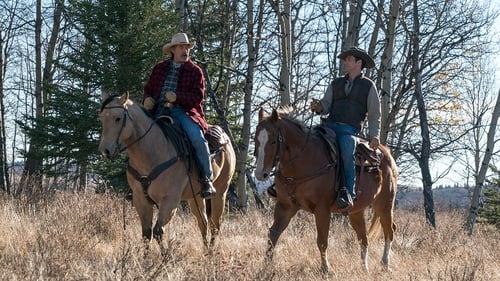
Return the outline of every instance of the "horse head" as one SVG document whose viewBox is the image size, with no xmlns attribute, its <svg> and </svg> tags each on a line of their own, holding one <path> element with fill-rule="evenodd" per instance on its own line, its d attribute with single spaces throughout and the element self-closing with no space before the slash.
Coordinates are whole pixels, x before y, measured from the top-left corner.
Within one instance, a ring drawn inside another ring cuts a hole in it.
<svg viewBox="0 0 500 281">
<path fill-rule="evenodd" d="M 115 156 L 124 150 L 124 146 L 126 146 L 128 141 L 134 134 L 132 122 L 127 122 L 127 119 L 131 119 L 129 110 L 134 104 L 129 98 L 128 92 L 120 96 L 115 95 L 105 98 L 101 105 L 100 109 L 99 118 L 102 125 L 102 130 L 99 150 L 103 156 L 108 158 Z"/>
<path fill-rule="evenodd" d="M 256 164 L 255 175 L 258 179 L 263 181 L 268 180 L 273 169 L 279 160 L 280 146 L 283 140 L 278 123 L 281 118 L 279 113 L 275 108 L 270 115 L 266 114 L 262 106 L 259 111 L 259 124 L 257 125 L 254 139 L 255 147 Z"/>
</svg>

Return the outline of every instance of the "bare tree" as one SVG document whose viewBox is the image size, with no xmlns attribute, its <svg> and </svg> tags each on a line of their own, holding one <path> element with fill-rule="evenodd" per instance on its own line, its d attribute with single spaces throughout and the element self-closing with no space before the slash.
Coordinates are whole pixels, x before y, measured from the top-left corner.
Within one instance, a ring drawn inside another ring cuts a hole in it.
<svg viewBox="0 0 500 281">
<path fill-rule="evenodd" d="M 46 104 L 49 100 L 49 96 L 45 88 L 49 86 L 53 79 L 53 68 L 54 54 L 60 29 L 61 18 L 64 5 L 64 0 L 59 0 L 55 2 L 53 21 L 50 38 L 44 56 L 45 62 L 42 70 L 42 28 L 43 20 L 41 0 L 37 0 L 36 3 L 35 36 L 35 89 L 34 93 L 35 99 L 35 118 L 40 118 L 44 116 Z M 37 156 L 36 152 L 44 144 L 43 140 L 31 139 L 29 150 L 20 184 L 24 187 L 29 179 L 34 179 L 36 184 L 42 186 L 41 175 L 41 168 L 44 160 Z"/>
<path fill-rule="evenodd" d="M 35 100 L 35 118 L 43 116 L 44 111 L 43 107 L 44 105 L 42 91 L 42 41 L 41 37 L 42 23 L 42 19 L 41 0 L 37 0 L 36 3 L 35 32 L 35 88 L 34 92 Z M 23 172 L 20 183 L 21 188 L 25 186 L 30 178 L 33 178 L 34 182 L 39 186 L 43 185 L 40 173 L 42 163 L 42 159 L 34 156 L 36 151 L 39 149 L 39 143 L 33 139 L 30 142 L 28 156 L 25 163 Z"/>
<path fill-rule="evenodd" d="M 388 135 L 390 122 L 392 121 L 389 116 L 391 105 L 393 73 L 394 72 L 393 65 L 393 56 L 396 37 L 396 24 L 398 20 L 400 5 L 400 0 L 391 0 L 390 8 L 387 21 L 387 27 L 383 28 L 385 36 L 383 51 L 381 58 L 381 60 L 378 78 L 381 89 L 380 93 L 381 107 L 381 124 L 380 139 L 381 143 L 386 144 Z M 379 14 L 383 14 L 383 11 L 379 10 Z"/>
<path fill-rule="evenodd" d="M 7 67 L 7 59 L 9 55 L 8 51 L 12 43 L 13 23 L 14 25 L 12 9 L 4 3 L 0 6 L 3 12 L 0 15 L 0 37 L 0 189 L 10 193 L 10 187 L 8 171 L 8 167 L 6 139 L 6 120 L 4 100 L 4 88 L 5 74 Z"/>
<path fill-rule="evenodd" d="M 436 226 L 435 220 L 434 205 L 432 187 L 432 177 L 430 173 L 429 166 L 430 153 L 431 143 L 429 133 L 429 128 L 426 107 L 422 87 L 422 70 L 420 64 L 420 50 L 419 41 L 420 27 L 418 6 L 416 0 L 413 0 L 413 19 L 412 48 L 411 56 L 413 67 L 412 72 L 414 79 L 415 90 L 414 94 L 417 101 L 417 106 L 419 114 L 420 127 L 422 141 L 421 146 L 420 153 L 418 153 L 414 150 L 411 151 L 413 155 L 417 160 L 420 167 L 423 179 L 424 207 L 427 221 L 434 227 Z"/>
<path fill-rule="evenodd" d="M 393 57 L 397 59 L 394 65 L 400 74 L 395 81 L 389 118 L 389 142 L 394 148 L 394 153 L 402 170 L 416 169 L 411 161 L 416 158 L 424 190 L 424 206 L 428 222 L 435 227 L 432 185 L 439 179 L 448 173 L 451 165 L 446 170 L 436 171 L 431 167 L 437 160 L 453 155 L 457 150 L 457 141 L 468 132 L 459 127 L 453 115 L 459 114 L 456 105 L 461 88 L 458 84 L 470 74 L 470 67 L 463 61 L 488 45 L 488 40 L 483 29 L 490 24 L 492 19 L 477 2 L 456 0 L 431 3 L 416 1 L 405 2 L 402 8 L 401 25 L 404 31 L 399 36 Z M 402 38 L 406 35 L 407 39 Z"/>
<path fill-rule="evenodd" d="M 490 161 L 494 150 L 495 138 L 496 133 L 497 129 L 498 120 L 500 116 L 500 89 L 497 96 L 497 97 L 495 106 L 492 113 L 491 120 L 487 137 L 486 147 L 484 151 L 484 155 L 481 163 L 479 171 L 476 177 L 475 186 L 473 194 L 471 201 L 471 205 L 469 210 L 469 214 L 466 225 L 469 235 L 473 235 L 473 230 L 477 217 L 480 198 L 484 184 L 487 170 L 488 170 Z"/>
<path fill-rule="evenodd" d="M 247 1 L 247 6 L 246 27 L 246 45 L 248 54 L 247 67 L 245 74 L 244 96 L 243 109 L 243 120 L 241 136 L 242 136 L 236 169 L 238 175 L 237 184 L 237 193 L 239 201 L 239 206 L 245 209 L 247 205 L 246 181 L 248 177 L 247 174 L 248 169 L 247 165 L 251 135 L 251 127 L 252 99 L 254 87 L 254 76 L 256 68 L 257 60 L 260 48 L 260 39 L 262 34 L 263 22 L 263 15 L 265 0 L 260 0 L 257 5 L 258 8 L 256 14 L 249 11 L 254 11 L 255 5 L 253 0 Z"/>
<path fill-rule="evenodd" d="M 187 0 L 175 0 L 175 7 L 178 17 L 178 30 L 184 32 L 187 30 L 188 26 L 188 19 L 186 11 Z"/>
<path fill-rule="evenodd" d="M 350 47 L 359 45 L 359 39 L 361 27 L 361 20 L 363 12 L 363 7 L 365 3 L 365 0 L 360 0 L 356 1 L 348 1 L 349 7 L 349 15 L 348 20 L 347 31 L 342 49 L 346 49 Z"/>
<path fill-rule="evenodd" d="M 292 58 L 293 56 L 293 43 L 294 45 L 291 18 L 292 17 L 291 10 L 291 0 L 278 1 L 272 0 L 268 0 L 278 19 L 279 27 L 279 33 L 277 36 L 280 43 L 280 73 L 279 86 L 278 90 L 280 94 L 282 105 L 289 105 L 291 101 L 291 85 L 293 62 Z"/>
</svg>

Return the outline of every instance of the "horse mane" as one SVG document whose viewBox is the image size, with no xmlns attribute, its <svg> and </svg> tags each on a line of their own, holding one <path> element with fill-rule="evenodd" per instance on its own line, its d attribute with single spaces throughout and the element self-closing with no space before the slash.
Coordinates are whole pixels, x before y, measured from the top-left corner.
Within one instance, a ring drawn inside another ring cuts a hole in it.
<svg viewBox="0 0 500 281">
<path fill-rule="evenodd" d="M 288 121 L 299 128 L 304 131 L 307 131 L 308 129 L 304 124 L 302 121 L 298 120 L 294 114 L 296 113 L 294 107 L 290 105 L 286 105 L 284 106 L 280 106 L 276 109 L 275 110 L 278 116 L 279 117 Z"/>
<path fill-rule="evenodd" d="M 121 95 L 115 94 L 107 97 L 102 103 L 100 107 L 100 112 L 102 112 L 107 105 L 113 100 Z M 146 115 L 150 118 L 154 118 L 153 117 L 149 111 L 142 106 L 139 106 L 140 108 L 144 113 Z"/>
<path fill-rule="evenodd" d="M 106 105 L 110 103 L 113 99 L 119 96 L 120 95 L 115 94 L 113 95 L 111 95 L 106 98 L 102 103 L 100 107 L 100 112 L 102 112 Z"/>
</svg>

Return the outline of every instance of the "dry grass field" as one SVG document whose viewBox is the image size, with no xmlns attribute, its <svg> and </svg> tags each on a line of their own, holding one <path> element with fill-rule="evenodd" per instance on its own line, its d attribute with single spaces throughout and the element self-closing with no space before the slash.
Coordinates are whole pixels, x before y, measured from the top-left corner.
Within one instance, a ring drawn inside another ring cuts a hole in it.
<svg viewBox="0 0 500 281">
<path fill-rule="evenodd" d="M 267 231 L 273 221 L 271 211 L 264 212 L 250 207 L 246 214 L 225 214 L 221 238 L 211 253 L 205 251 L 193 217 L 188 211 L 179 211 L 173 220 L 167 225 L 165 242 L 169 248 L 167 255 L 162 259 L 157 243 L 152 243 L 150 253 L 145 257 L 141 241 L 141 232 L 137 216 L 131 204 L 118 197 L 110 195 L 60 193 L 51 195 L 37 194 L 16 199 L 0 195 L 0 280 L 238 280 L 448 280 L 452 281 L 473 280 L 500 280 L 500 233 L 493 228 L 477 225 L 474 236 L 468 237 L 462 227 L 465 214 L 457 211 L 436 211 L 437 225 L 435 230 L 425 224 L 423 211 L 396 210 L 395 218 L 398 228 L 393 246 L 392 263 L 392 272 L 385 272 L 379 263 L 383 249 L 382 238 L 372 242 L 369 253 L 369 273 L 361 269 L 359 247 L 352 230 L 344 217 L 332 218 L 328 254 L 333 270 L 327 277 L 320 272 L 319 256 L 315 241 L 315 229 L 312 215 L 302 212 L 297 215 L 282 236 L 276 249 L 274 262 L 269 265 L 264 262 Z"/>
</svg>

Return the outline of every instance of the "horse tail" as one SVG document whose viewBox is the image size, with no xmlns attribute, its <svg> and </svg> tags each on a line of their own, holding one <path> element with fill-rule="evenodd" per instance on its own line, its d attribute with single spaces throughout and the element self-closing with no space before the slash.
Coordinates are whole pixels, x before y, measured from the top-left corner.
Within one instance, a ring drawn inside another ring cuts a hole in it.
<svg viewBox="0 0 500 281">
<path fill-rule="evenodd" d="M 380 215 L 376 212 L 374 212 L 373 217 L 372 216 L 370 227 L 368 233 L 368 237 L 369 241 L 371 241 L 379 236 L 381 230 Z"/>
<path fill-rule="evenodd" d="M 386 214 L 391 216 L 390 220 L 392 224 L 391 226 L 386 226 L 392 228 L 392 231 L 395 231 L 396 227 L 394 223 L 392 218 L 394 206 L 395 195 L 397 191 L 398 172 L 396 164 L 394 159 L 391 154 L 389 147 L 380 144 L 379 148 L 383 153 L 385 157 L 382 161 L 381 166 L 383 165 L 385 167 L 385 171 L 382 175 L 382 193 L 381 197 L 376 199 L 382 200 L 378 205 L 382 204 L 381 209 L 373 207 L 373 216 L 371 222 L 370 228 L 368 234 L 368 238 L 371 240 L 377 238 L 381 232 L 382 226 L 380 219 L 381 214 L 385 216 L 386 209 L 391 214 Z M 387 235 L 385 228 L 383 233 Z M 391 204 L 389 209 L 387 204 Z M 392 233 L 391 235 L 390 234 L 392 240 Z"/>
</svg>

